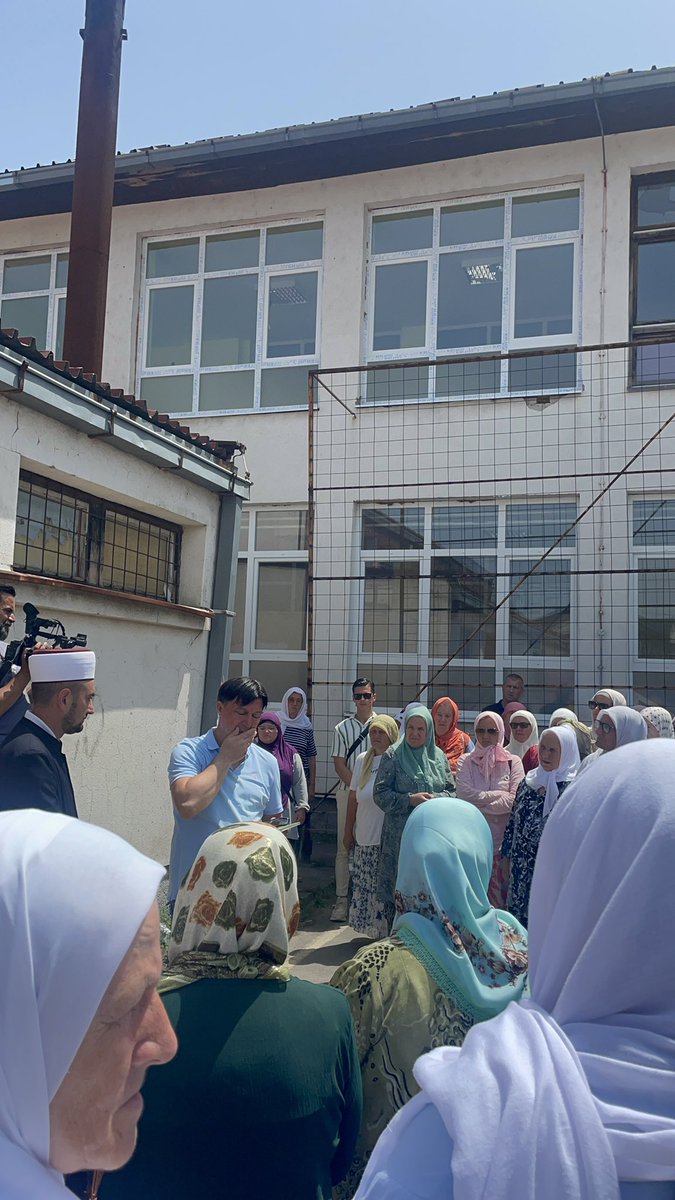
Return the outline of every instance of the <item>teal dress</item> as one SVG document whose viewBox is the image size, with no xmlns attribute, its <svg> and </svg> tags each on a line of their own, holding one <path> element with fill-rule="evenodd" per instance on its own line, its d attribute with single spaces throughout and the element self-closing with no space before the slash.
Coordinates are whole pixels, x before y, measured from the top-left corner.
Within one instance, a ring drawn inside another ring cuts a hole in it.
<svg viewBox="0 0 675 1200">
<path fill-rule="evenodd" d="M 361 1077 L 348 1001 L 335 989 L 293 978 L 287 982 L 259 979 L 203 979 L 162 995 L 180 1046 L 172 1063 L 150 1070 L 143 1092 L 145 1102 L 136 1151 L 129 1165 L 104 1177 L 100 1192 L 101 1200 L 275 1200 L 330 1200 L 332 1186 L 344 1178 L 352 1158 L 362 1117 Z"/>
</svg>

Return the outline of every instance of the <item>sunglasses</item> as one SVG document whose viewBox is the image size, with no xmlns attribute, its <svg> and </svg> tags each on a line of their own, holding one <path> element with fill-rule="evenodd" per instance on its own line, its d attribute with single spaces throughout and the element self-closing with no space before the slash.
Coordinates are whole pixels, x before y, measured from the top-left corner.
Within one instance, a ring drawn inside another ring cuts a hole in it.
<svg viewBox="0 0 675 1200">
<path fill-rule="evenodd" d="M 613 705 L 602 702 L 598 702 L 593 699 L 588 702 L 588 707 L 592 710 L 596 709 L 599 710 L 605 710 L 609 709 Z"/>
<path fill-rule="evenodd" d="M 372 693 L 357 692 L 359 693 L 353 693 L 354 700 L 368 700 L 372 699 L 373 695 Z"/>
<path fill-rule="evenodd" d="M 498 730 L 493 727 L 488 728 L 480 727 L 476 729 L 476 734 L 489 735 L 493 735 L 497 734 Z"/>
<path fill-rule="evenodd" d="M 615 732 L 615 728 L 613 724 L 608 721 L 596 721 L 596 728 L 606 734 L 610 734 Z"/>
<path fill-rule="evenodd" d="M 510 722 L 510 729 L 527 730 L 533 728 L 529 723 L 525 722 Z"/>
</svg>

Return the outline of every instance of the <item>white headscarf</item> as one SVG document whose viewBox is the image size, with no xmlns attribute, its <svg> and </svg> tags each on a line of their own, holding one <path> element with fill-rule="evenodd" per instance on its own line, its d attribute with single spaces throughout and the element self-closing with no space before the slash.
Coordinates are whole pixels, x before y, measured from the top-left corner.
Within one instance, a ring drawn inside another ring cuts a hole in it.
<svg viewBox="0 0 675 1200">
<path fill-rule="evenodd" d="M 376 1196 L 386 1165 L 385 1148 L 391 1157 L 410 1123 L 425 1105 L 434 1106 L 452 1140 L 452 1176 L 456 1200 L 541 1200 L 619 1200 L 619 1180 L 658 1182 L 675 1179 L 675 1120 L 673 1098 L 675 1071 L 675 957 L 672 953 L 672 916 L 675 909 L 675 815 L 671 782 L 675 773 L 675 744 L 655 738 L 645 746 L 630 746 L 602 758 L 592 773 L 571 784 L 555 808 L 541 837 L 528 912 L 531 999 L 511 1004 L 494 1019 L 472 1026 L 461 1049 L 440 1048 L 416 1061 L 415 1076 L 424 1091 L 399 1112 L 373 1154 L 358 1197 Z"/>
<path fill-rule="evenodd" d="M 597 689 L 592 698 L 594 699 L 601 694 L 608 696 L 612 702 L 614 706 L 627 706 L 627 701 L 625 697 L 622 693 L 615 689 L 604 687 Z"/>
<path fill-rule="evenodd" d="M 312 725 L 311 721 L 307 715 L 307 700 L 305 691 L 299 687 L 291 687 L 284 694 L 281 704 L 281 709 L 279 713 L 283 733 L 287 728 L 304 729 L 312 729 Z M 290 717 L 288 713 L 288 700 L 292 694 L 299 694 L 302 698 L 302 705 L 300 711 L 296 717 Z"/>
<path fill-rule="evenodd" d="M 512 734 L 509 742 L 506 748 L 508 752 L 522 759 L 529 749 L 533 746 L 538 744 L 539 738 L 538 724 L 533 714 L 526 710 L 521 709 L 512 713 L 509 718 L 509 725 L 515 719 L 525 717 L 531 726 L 531 732 L 525 742 L 518 742 Z"/>
<path fill-rule="evenodd" d="M 616 749 L 633 742 L 638 742 L 646 739 L 648 735 L 647 726 L 642 714 L 628 707 L 614 706 L 604 711 L 598 719 L 609 718 L 616 728 Z"/>
<path fill-rule="evenodd" d="M 658 731 L 660 737 L 667 738 L 675 738 L 675 732 L 671 715 L 665 708 L 658 706 L 649 706 L 641 710 L 641 716 L 652 724 Z"/>
<path fill-rule="evenodd" d="M 546 771 L 541 763 L 525 776 L 525 781 L 529 787 L 536 791 L 542 788 L 546 789 L 543 812 L 543 816 L 548 816 L 558 799 L 559 793 L 558 785 L 563 782 L 569 783 L 577 773 L 581 762 L 576 734 L 572 727 L 565 725 L 544 731 L 552 734 L 558 739 L 561 751 L 559 766 L 553 771 Z"/>
<path fill-rule="evenodd" d="M 562 721 L 577 720 L 577 715 L 570 709 L 562 707 L 555 710 L 551 716 L 548 725 L 549 728 L 553 727 L 555 721 Z"/>
<path fill-rule="evenodd" d="M 0 1187 L 1 1199 L 72 1200 L 61 1175 L 49 1165 L 50 1137 L 49 1106 L 74 1059 L 103 996 L 151 906 L 165 871 L 112 833 L 62 815 L 31 810 L 0 813 L 0 942 L 3 960 L 0 988 Z"/>
</svg>

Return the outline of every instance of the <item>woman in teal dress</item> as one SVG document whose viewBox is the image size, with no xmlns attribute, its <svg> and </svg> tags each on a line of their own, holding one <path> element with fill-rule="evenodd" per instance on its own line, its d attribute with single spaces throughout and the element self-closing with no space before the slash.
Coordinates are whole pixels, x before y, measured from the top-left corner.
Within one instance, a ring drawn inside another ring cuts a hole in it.
<svg viewBox="0 0 675 1200">
<path fill-rule="evenodd" d="M 423 705 L 411 705 L 405 710 L 400 737 L 396 744 L 387 750 L 382 757 L 374 786 L 373 799 L 384 814 L 380 846 L 376 892 L 381 910 L 390 926 L 394 918 L 394 894 L 402 833 L 409 816 L 416 807 L 435 795 L 449 796 L 455 794 L 455 783 L 446 755 L 437 745 L 433 718 L 430 711 Z"/>
<path fill-rule="evenodd" d="M 361 1079 L 348 1003 L 333 988 L 292 978 L 288 967 L 289 939 L 299 924 L 299 909 L 295 860 L 281 831 L 267 825 L 254 823 L 225 827 L 207 838 L 177 897 L 169 953 L 169 970 L 161 986 L 162 998 L 180 1045 L 170 1071 L 150 1072 L 143 1090 L 145 1108 L 140 1123 L 137 1151 L 127 1168 L 103 1178 L 100 1200 L 263 1200 L 330 1200 L 332 1187 L 342 1179 L 351 1163 L 361 1117 Z"/>
<path fill-rule="evenodd" d="M 332 984 L 345 992 L 352 1010 L 363 1079 L 364 1113 L 354 1164 L 336 1195 L 342 1200 L 353 1195 L 369 1155 L 388 1121 L 418 1089 L 412 1070 L 417 1057 L 438 1046 L 460 1046 L 471 1026 L 496 1014 L 523 993 L 527 963 L 527 936 L 515 918 L 490 906 L 487 895 L 493 857 L 492 837 L 486 820 L 476 807 L 454 798 L 431 799 L 414 810 L 403 832 L 396 889 L 397 914 L 391 937 L 364 948 L 334 974 Z"/>
</svg>

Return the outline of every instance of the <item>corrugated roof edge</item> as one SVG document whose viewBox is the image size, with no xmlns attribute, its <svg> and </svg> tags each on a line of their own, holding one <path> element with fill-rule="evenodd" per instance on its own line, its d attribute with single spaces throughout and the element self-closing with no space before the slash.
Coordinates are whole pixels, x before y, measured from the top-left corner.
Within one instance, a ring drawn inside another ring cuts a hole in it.
<svg viewBox="0 0 675 1200">
<path fill-rule="evenodd" d="M 26 358 L 65 380 L 87 389 L 135 417 L 140 418 L 188 443 L 194 448 L 219 461 L 222 466 L 236 471 L 232 460 L 236 454 L 245 454 L 247 448 L 243 443 L 232 441 L 216 441 L 205 435 L 197 434 L 168 415 L 148 408 L 144 401 L 132 395 L 126 395 L 122 389 L 114 389 L 107 383 L 99 382 L 94 374 L 87 372 L 81 367 L 72 367 L 68 362 L 56 361 L 52 352 L 39 349 L 34 337 L 20 337 L 16 329 L 0 329 L 0 345 L 21 354 Z"/>
<path fill-rule="evenodd" d="M 218 136 L 180 144 L 162 144 L 116 153 L 116 175 L 124 174 L 125 166 L 132 167 L 136 158 L 145 156 L 147 161 L 168 162 L 202 147 L 212 155 L 228 147 L 239 148 L 244 144 L 253 152 L 281 142 L 321 141 L 349 131 L 364 133 L 385 130 L 398 124 L 409 125 L 426 118 L 438 119 L 444 111 L 470 116 L 481 110 L 494 111 L 510 108 L 520 103 L 529 104 L 534 93 L 542 104 L 552 104 L 575 95 L 632 90 L 646 86 L 656 86 L 675 81 L 675 67 L 653 67 L 641 70 L 629 69 L 551 85 L 535 84 L 467 98 L 455 97 L 404 108 L 335 118 L 324 121 L 276 127 L 263 131 Z M 49 166 L 7 168 L 0 172 L 0 186 L 26 186 L 30 181 L 36 185 L 66 171 L 72 173 L 72 159 L 62 162 L 54 162 Z"/>
</svg>

